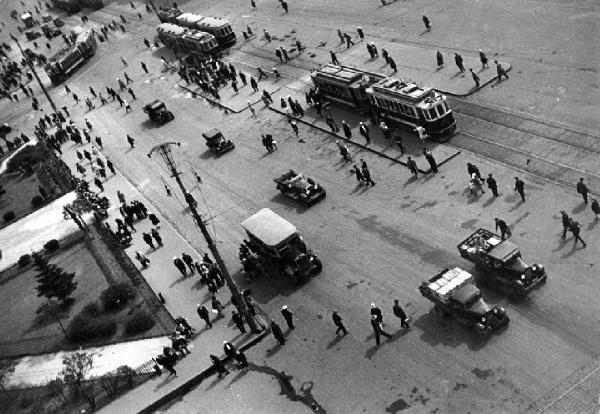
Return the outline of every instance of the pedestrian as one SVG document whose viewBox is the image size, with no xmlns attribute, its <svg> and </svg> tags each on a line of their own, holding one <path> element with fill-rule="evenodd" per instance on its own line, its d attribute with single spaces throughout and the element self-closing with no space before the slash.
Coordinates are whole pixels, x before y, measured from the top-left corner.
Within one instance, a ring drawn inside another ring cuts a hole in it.
<svg viewBox="0 0 600 414">
<path fill-rule="evenodd" d="M 395 137 L 394 135 L 394 139 L 397 146 L 398 145 L 401 155 L 404 155 L 405 151 L 405 147 L 404 149 L 402 138 L 399 133 L 396 133 Z"/>
<path fill-rule="evenodd" d="M 393 309 L 392 307 L 393 312 L 396 317 L 400 318 L 401 322 L 401 327 L 408 329 L 410 328 L 409 323 L 408 324 L 409 319 L 406 314 L 405 312 L 400 305 L 398 299 L 395 299 L 394 302 Z"/>
<path fill-rule="evenodd" d="M 132 232 L 136 232 L 136 230 L 134 226 L 133 225 L 133 216 L 128 214 L 129 215 L 125 215 L 124 220 L 125 224 L 130 228 L 131 228 Z"/>
<path fill-rule="evenodd" d="M 370 144 L 370 140 L 369 131 L 368 127 L 362 122 L 359 122 L 359 131 L 361 135 L 365 138 L 366 142 L 366 144 Z"/>
<path fill-rule="evenodd" d="M 254 8 L 256 8 L 256 5 L 255 0 L 251 0 L 251 6 Z"/>
<path fill-rule="evenodd" d="M 237 311 L 233 311 L 232 314 L 232 320 L 235 325 L 240 331 L 242 333 L 246 333 L 246 330 L 244 324 L 243 318 Z"/>
<path fill-rule="evenodd" d="M 102 141 L 100 137 L 96 136 L 95 139 L 96 144 L 101 148 L 99 149 L 103 149 L 103 145 Z"/>
<path fill-rule="evenodd" d="M 337 34 L 340 39 L 340 43 L 344 43 L 344 36 L 339 28 L 338 30 L 337 28 Z"/>
<path fill-rule="evenodd" d="M 132 83 L 133 83 L 133 81 L 129 76 L 127 73 L 128 72 L 123 72 L 124 74 L 124 76 L 126 80 L 127 84 Z"/>
<path fill-rule="evenodd" d="M 376 315 L 372 315 L 371 318 L 371 324 L 373 328 L 375 334 L 376 344 L 378 347 L 380 344 L 380 336 L 382 335 L 388 337 L 386 338 L 390 338 L 393 336 L 388 333 L 384 331 L 382 325 L 381 321 L 379 321 Z"/>
<path fill-rule="evenodd" d="M 269 92 L 268 92 L 265 90 L 263 90 L 262 94 L 265 98 L 266 100 L 272 104 L 274 102 L 272 97 Z"/>
<path fill-rule="evenodd" d="M 173 263 L 175 267 L 179 270 L 182 275 L 182 276 L 187 277 L 187 271 L 186 266 L 182 259 L 174 255 L 173 259 Z M 152 242 L 152 238 L 150 234 L 144 233 L 144 240 L 146 240 L 146 234 L 151 243 Z M 154 245 L 152 245 L 153 249 L 155 249 Z"/>
<path fill-rule="evenodd" d="M 159 233 L 156 228 L 153 228 L 151 231 L 151 235 L 153 239 L 157 242 L 158 245 L 162 247 L 163 245 L 162 239 Z"/>
<path fill-rule="evenodd" d="M 480 79 L 478 75 L 474 72 L 472 68 L 469 69 L 469 70 L 475 83 L 477 89 L 478 88 L 480 87 Z"/>
<path fill-rule="evenodd" d="M 287 62 L 289 60 L 289 56 L 287 50 L 283 47 L 280 48 L 285 61 Z"/>
<path fill-rule="evenodd" d="M 382 313 L 381 309 L 376 306 L 375 303 L 371 303 L 371 307 L 370 312 L 371 316 L 376 316 L 377 320 L 382 323 L 383 321 Z"/>
<path fill-rule="evenodd" d="M 252 76 L 250 79 L 251 87 L 253 88 L 254 92 L 258 92 L 258 86 L 256 81 Z"/>
<path fill-rule="evenodd" d="M 364 33 L 362 28 L 360 27 L 358 27 L 356 28 L 357 32 L 358 35 L 361 40 L 364 39 Z"/>
<path fill-rule="evenodd" d="M 508 81 L 509 78 L 506 71 L 496 59 L 494 62 L 496 64 L 497 74 L 497 82 L 500 82 L 503 75 L 504 76 L 505 76 Z"/>
<path fill-rule="evenodd" d="M 587 204 L 588 202 L 588 193 L 589 191 L 587 187 L 584 183 L 584 178 L 580 178 L 579 182 L 577 183 L 576 188 L 577 192 L 582 195 L 584 203 Z"/>
<path fill-rule="evenodd" d="M 190 274 L 193 275 L 195 271 L 194 264 L 192 257 L 184 252 L 182 252 L 182 257 L 181 257 L 183 261 L 188 267 L 190 270 Z"/>
<path fill-rule="evenodd" d="M 298 137 L 299 131 L 299 129 L 297 125 L 296 121 L 292 120 L 290 123 L 290 125 L 297 137 Z"/>
<path fill-rule="evenodd" d="M 209 329 L 212 328 L 212 324 L 210 320 L 210 315 L 208 309 L 204 306 L 198 303 L 196 311 L 200 318 L 205 321 L 207 327 L 208 325 Z"/>
<path fill-rule="evenodd" d="M 284 345 L 285 343 L 285 338 L 282 331 L 280 326 L 273 320 L 272 319 L 270 325 L 272 333 L 275 338 L 280 344 L 280 345 Z"/>
<path fill-rule="evenodd" d="M 252 115 L 252 116 L 256 116 L 256 112 L 252 105 L 250 101 L 247 101 L 247 106 L 250 111 Z"/>
<path fill-rule="evenodd" d="M 136 251 L 135 253 L 135 257 L 141 264 L 143 269 L 145 269 L 147 268 L 150 261 L 146 256 Z"/>
<path fill-rule="evenodd" d="M 127 137 L 127 141 L 131 147 L 133 149 L 135 146 L 134 147 L 135 141 L 128 133 L 126 136 Z"/>
<path fill-rule="evenodd" d="M 364 180 L 364 177 L 362 173 L 360 168 L 355 164 L 351 170 L 352 173 L 354 173 L 358 182 L 358 185 L 362 185 L 362 181 Z"/>
<path fill-rule="evenodd" d="M 133 100 L 136 100 L 137 99 L 132 88 L 129 87 L 128 90 L 128 92 L 131 96 Z"/>
<path fill-rule="evenodd" d="M 488 187 L 491 191 L 494 197 L 498 197 L 499 193 L 498 195 L 497 183 L 495 179 L 493 177 L 491 172 L 490 174 L 489 172 L 488 177 L 486 180 Z"/>
<path fill-rule="evenodd" d="M 223 341 L 223 346 L 224 352 L 227 357 L 233 358 L 237 351 L 237 348 L 232 344 L 226 340 Z"/>
<path fill-rule="evenodd" d="M 79 102 L 79 98 L 77 94 L 73 93 L 72 92 L 72 96 L 75 102 L 77 103 Z"/>
<path fill-rule="evenodd" d="M 132 111 L 132 109 L 130 105 L 127 101 L 123 101 L 125 106 L 125 110 L 127 114 L 128 113 Z"/>
<path fill-rule="evenodd" d="M 367 42 L 366 47 L 371 59 L 374 59 L 375 57 L 375 55 L 372 49 L 372 47 L 370 43 L 368 43 Z"/>
<path fill-rule="evenodd" d="M 267 42 L 271 42 L 271 36 L 269 32 L 265 29 L 263 29 L 265 40 L 266 38 Z"/>
<path fill-rule="evenodd" d="M 97 177 L 96 177 L 94 181 L 95 185 L 99 188 L 100 192 L 103 192 L 104 190 L 104 188 L 101 180 Z"/>
<path fill-rule="evenodd" d="M 416 163 L 412 158 L 411 156 L 408 156 L 406 164 L 407 168 L 411 171 L 412 174 L 414 174 L 415 178 L 418 178 L 418 169 Z"/>
<path fill-rule="evenodd" d="M 438 50 L 436 53 L 436 57 L 438 69 L 442 68 L 444 64 L 443 56 L 441 52 Z"/>
<path fill-rule="evenodd" d="M 564 210 L 560 211 L 561 216 L 561 220 L 563 228 L 563 232 L 561 237 L 564 239 L 566 236 L 567 231 L 570 229 L 571 218 L 568 215 Z"/>
<path fill-rule="evenodd" d="M 83 154 L 78 150 L 76 150 L 76 154 L 79 160 L 82 161 L 83 161 Z"/>
<path fill-rule="evenodd" d="M 117 173 L 116 172 L 113 164 L 111 160 L 109 159 L 106 160 L 106 165 L 113 175 Z"/>
<path fill-rule="evenodd" d="M 345 336 L 346 335 L 349 334 L 343 323 L 341 316 L 339 315 L 337 310 L 334 310 L 332 314 L 332 319 L 334 324 L 337 328 L 336 333 L 337 336 L 341 330 Z"/>
<path fill-rule="evenodd" d="M 237 350 L 233 357 L 236 360 L 238 369 L 248 369 L 249 365 L 247 359 L 245 355 L 241 350 Z"/>
<path fill-rule="evenodd" d="M 392 57 L 388 57 L 388 62 L 390 66 L 394 73 L 397 73 L 397 67 L 395 62 L 393 58 Z"/>
<path fill-rule="evenodd" d="M 288 6 L 287 2 L 286 2 L 283 0 L 281 0 L 280 3 L 286 14 L 287 12 L 288 14 Z"/>
<path fill-rule="evenodd" d="M 248 86 L 247 85 L 246 75 L 242 72 L 240 71 L 238 74 L 238 75 L 240 78 L 244 86 Z"/>
<path fill-rule="evenodd" d="M 344 33 L 344 37 L 346 41 L 347 46 L 347 50 L 351 45 L 354 45 L 354 41 L 353 43 L 351 36 L 346 33 Z"/>
<path fill-rule="evenodd" d="M 120 57 L 122 64 L 123 62 L 124 67 L 127 67 L 128 65 L 128 64 L 124 58 L 122 57 Z"/>
<path fill-rule="evenodd" d="M 144 72 L 147 74 L 149 73 L 148 69 L 146 64 L 142 61 L 141 63 L 140 61 L 140 64 Z"/>
<path fill-rule="evenodd" d="M 570 230 L 573 234 L 575 246 L 577 243 L 577 241 L 581 241 L 581 244 L 582 242 L 584 248 L 586 247 L 586 243 L 584 241 L 580 236 L 581 226 L 578 222 L 572 219 L 570 221 Z"/>
<path fill-rule="evenodd" d="M 437 165 L 436 161 L 433 156 L 431 152 L 431 151 L 426 148 L 423 148 L 423 153 L 426 159 L 430 165 L 431 171 L 432 173 L 436 173 L 439 171 Z"/>
<path fill-rule="evenodd" d="M 89 86 L 89 88 L 90 92 L 94 98 L 97 98 L 97 95 L 95 91 L 92 87 L 93 86 Z"/>
<path fill-rule="evenodd" d="M 209 356 L 215 369 L 217 370 L 219 378 L 223 376 L 224 375 L 228 375 L 230 372 L 221 361 L 218 357 L 212 354 Z"/>
<path fill-rule="evenodd" d="M 301 54 L 302 53 L 304 48 L 301 42 L 299 41 L 301 40 L 297 40 L 295 41 L 296 47 L 297 49 L 299 54 Z"/>
<path fill-rule="evenodd" d="M 336 55 L 333 51 L 330 50 L 331 62 L 335 65 L 339 65 L 339 62 Z"/>
<path fill-rule="evenodd" d="M 278 47 L 275 51 L 275 53 L 277 57 L 280 61 L 282 64 L 283 62 L 283 60 L 281 51 Z"/>
<path fill-rule="evenodd" d="M 72 92 L 68 85 L 65 84 L 65 90 L 67 94 L 71 94 Z"/>
<path fill-rule="evenodd" d="M 501 236 L 502 240 L 504 240 L 512 235 L 512 233 L 507 224 L 504 220 L 497 218 L 495 218 L 495 229 L 497 232 L 499 228 L 501 232 Z"/>
<path fill-rule="evenodd" d="M 213 295 L 211 301 L 211 305 L 213 313 L 216 313 L 221 316 L 224 308 L 223 307 L 222 303 L 219 301 L 215 295 Z"/>
<path fill-rule="evenodd" d="M 386 139 L 389 139 L 390 135 L 390 131 L 388 126 L 387 125 L 384 120 L 382 120 L 379 126 L 383 134 Z"/>
<path fill-rule="evenodd" d="M 349 126 L 344 119 L 343 121 L 342 119 L 342 128 L 345 136 L 349 141 L 352 137 L 352 133 L 351 130 Z"/>
<path fill-rule="evenodd" d="M 479 54 L 480 60 L 482 64 L 482 70 L 489 67 L 488 63 L 488 59 L 484 52 L 483 53 L 482 49 L 479 49 Z"/>
<path fill-rule="evenodd" d="M 231 86 L 234 91 L 235 94 L 238 94 L 238 88 L 237 83 L 234 79 L 231 83 Z"/>
<path fill-rule="evenodd" d="M 287 305 L 283 305 L 282 308 L 281 313 L 285 320 L 290 330 L 294 330 L 295 328 L 293 322 L 293 313 L 288 309 Z"/>
<path fill-rule="evenodd" d="M 268 78 L 268 76 L 264 71 L 262 68 L 257 68 L 257 72 L 259 73 L 259 81 L 263 78 Z M 258 91 L 258 89 L 255 90 Z"/>
<path fill-rule="evenodd" d="M 367 163 L 362 160 L 361 159 L 362 163 L 361 172 L 363 176 L 367 187 L 370 183 L 374 187 L 376 183 L 371 179 L 370 172 L 366 164 Z"/>
<path fill-rule="evenodd" d="M 273 66 L 272 70 L 275 76 L 275 79 L 277 79 L 281 77 L 281 75 L 279 71 L 274 67 Z"/>
<path fill-rule="evenodd" d="M 519 177 L 515 177 L 515 186 L 514 191 L 517 191 L 519 194 L 521 198 L 522 202 L 525 202 L 524 183 Z"/>
<path fill-rule="evenodd" d="M 204 264 L 205 263 L 211 265 L 215 264 L 214 263 L 212 259 L 210 257 L 208 253 L 205 253 L 202 259 Z"/>
<path fill-rule="evenodd" d="M 598 220 L 598 214 L 600 214 L 600 205 L 597 199 L 596 198 L 592 198 L 591 207 L 592 212 L 595 214 L 595 220 Z"/>
<path fill-rule="evenodd" d="M 465 70 L 463 64 L 463 59 L 461 55 L 457 53 L 455 53 L 455 58 L 454 56 L 456 66 L 459 68 L 460 72 L 465 72 Z"/>
<path fill-rule="evenodd" d="M 336 141 L 336 143 L 339 149 L 340 154 L 346 162 L 351 162 L 352 160 L 352 158 L 347 147 L 339 141 Z"/>
<path fill-rule="evenodd" d="M 474 173 L 477 177 L 481 178 L 481 175 L 479 170 L 477 166 L 471 163 L 467 163 L 467 168 L 468 174 L 471 179 Z"/>
<path fill-rule="evenodd" d="M 425 140 L 428 136 L 424 127 L 420 125 L 418 125 L 415 127 L 415 131 L 419 137 L 419 138 L 423 143 Z"/>
<path fill-rule="evenodd" d="M 431 23 L 429 19 L 426 15 L 423 15 L 422 18 L 424 24 L 427 32 L 431 30 Z"/>
</svg>

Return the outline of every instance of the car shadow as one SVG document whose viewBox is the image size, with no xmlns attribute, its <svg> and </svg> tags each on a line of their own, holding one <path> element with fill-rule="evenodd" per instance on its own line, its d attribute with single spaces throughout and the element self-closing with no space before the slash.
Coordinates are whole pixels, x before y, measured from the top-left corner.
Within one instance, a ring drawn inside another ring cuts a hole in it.
<svg viewBox="0 0 600 414">
<path fill-rule="evenodd" d="M 427 313 L 423 314 L 413 322 L 411 329 L 418 328 L 422 331 L 420 338 L 432 346 L 437 346 L 441 345 L 447 347 L 456 348 L 465 343 L 470 350 L 480 350 L 487 342 L 479 339 L 472 330 L 455 321 L 452 317 L 444 317 L 432 309 Z"/>
<path fill-rule="evenodd" d="M 283 193 L 279 192 L 279 193 L 272 197 L 270 201 L 281 205 L 285 207 L 287 211 L 295 210 L 297 214 L 302 214 L 306 212 L 310 207 L 304 205 L 301 201 L 297 201 L 292 199 L 288 197 Z"/>
</svg>

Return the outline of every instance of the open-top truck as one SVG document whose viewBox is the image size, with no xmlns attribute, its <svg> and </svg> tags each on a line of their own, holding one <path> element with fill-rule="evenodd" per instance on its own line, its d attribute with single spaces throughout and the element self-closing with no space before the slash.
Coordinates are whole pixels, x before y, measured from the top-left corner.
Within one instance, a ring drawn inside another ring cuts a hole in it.
<svg viewBox="0 0 600 414">
<path fill-rule="evenodd" d="M 445 316 L 451 316 L 460 323 L 473 329 L 477 336 L 482 339 L 488 339 L 495 332 L 502 328 L 508 326 L 510 320 L 506 313 L 505 309 L 499 306 L 489 306 L 483 299 L 480 291 L 473 283 L 472 275 L 461 268 L 446 268 L 428 281 L 422 283 L 419 290 L 422 295 L 435 304 L 434 309 Z"/>
<path fill-rule="evenodd" d="M 298 283 L 314 274 L 319 273 L 322 269 L 322 263 L 315 253 L 307 249 L 306 245 L 295 226 L 268 208 L 263 208 L 241 223 L 247 234 L 249 239 L 250 250 L 257 255 L 269 270 L 282 271 Z"/>
</svg>

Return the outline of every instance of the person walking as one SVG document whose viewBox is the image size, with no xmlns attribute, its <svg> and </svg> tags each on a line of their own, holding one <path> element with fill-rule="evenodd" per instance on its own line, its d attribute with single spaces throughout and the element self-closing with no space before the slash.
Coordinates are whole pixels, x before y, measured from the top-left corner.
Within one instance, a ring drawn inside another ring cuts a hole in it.
<svg viewBox="0 0 600 414">
<path fill-rule="evenodd" d="M 254 92 L 258 92 L 258 85 L 256 80 L 252 77 L 251 76 L 250 81 L 251 87 L 253 88 Z M 260 78 L 259 79 L 260 81 Z"/>
<path fill-rule="evenodd" d="M 376 315 L 372 315 L 371 318 L 371 324 L 373 328 L 375 334 L 376 344 L 378 347 L 380 344 L 380 339 L 381 335 L 386 336 L 384 337 L 390 338 L 393 336 L 383 330 L 381 321 L 379 321 Z"/>
<path fill-rule="evenodd" d="M 517 191 L 519 194 L 522 200 L 522 202 L 525 202 L 524 183 L 519 177 L 515 177 L 515 186 L 514 191 Z"/>
<path fill-rule="evenodd" d="M 496 231 L 500 230 L 502 240 L 504 240 L 512 235 L 512 233 L 509 227 L 505 221 L 501 219 L 497 218 L 495 218 L 495 229 Z"/>
<path fill-rule="evenodd" d="M 370 312 L 371 316 L 376 316 L 378 322 L 382 322 L 383 320 L 382 312 L 381 309 L 376 306 L 375 303 L 371 303 L 370 308 L 371 306 Z"/>
<path fill-rule="evenodd" d="M 238 369 L 249 369 L 249 365 L 247 359 L 245 355 L 241 350 L 237 350 L 233 357 L 235 360 L 237 364 Z"/>
<path fill-rule="evenodd" d="M 187 271 L 186 266 L 182 259 L 176 256 L 174 257 L 173 258 L 173 263 L 175 267 L 179 270 L 182 275 L 182 276 L 187 277 Z M 151 235 L 150 238 L 151 240 Z"/>
<path fill-rule="evenodd" d="M 140 61 L 140 64 L 142 68 L 145 73 L 146 74 L 150 73 L 149 72 L 146 64 L 142 61 L 141 63 Z"/>
<path fill-rule="evenodd" d="M 283 60 L 281 51 L 278 47 L 275 51 L 275 53 L 277 57 L 280 61 L 280 63 L 283 63 Z"/>
<path fill-rule="evenodd" d="M 339 141 L 335 141 L 338 146 L 340 154 L 344 159 L 347 162 L 351 162 L 352 160 L 352 158 L 347 147 Z"/>
<path fill-rule="evenodd" d="M 103 149 L 103 143 L 101 138 L 97 136 L 95 137 L 95 141 L 98 146 L 102 151 Z"/>
<path fill-rule="evenodd" d="M 343 35 L 345 39 L 347 47 L 347 49 L 350 48 L 351 45 L 355 45 L 354 44 L 350 35 L 346 33 L 343 34 Z"/>
<path fill-rule="evenodd" d="M 127 91 L 128 91 L 128 92 L 131 96 L 133 100 L 136 100 L 137 99 L 134 93 L 134 92 L 130 86 Z"/>
<path fill-rule="evenodd" d="M 156 228 L 152 228 L 151 233 L 152 238 L 156 241 L 159 246 L 162 247 L 163 245 L 162 239 L 159 233 Z"/>
<path fill-rule="evenodd" d="M 195 272 L 194 262 L 191 256 L 187 254 L 184 252 L 182 252 L 182 257 L 181 257 L 183 261 L 188 267 L 190 269 L 190 273 L 192 276 Z"/>
<path fill-rule="evenodd" d="M 341 316 L 339 315 L 337 310 L 334 310 L 332 314 L 332 319 L 334 324 L 337 328 L 336 333 L 337 336 L 341 330 L 345 336 L 346 335 L 349 334 L 343 323 Z"/>
<path fill-rule="evenodd" d="M 498 197 L 499 194 L 498 193 L 497 183 L 495 179 L 493 178 L 492 173 L 489 173 L 486 182 L 494 197 Z"/>
<path fill-rule="evenodd" d="M 355 175 L 358 182 L 358 185 L 362 185 L 362 181 L 364 180 L 364 177 L 362 173 L 360 168 L 355 164 L 351 170 Z"/>
<path fill-rule="evenodd" d="M 392 56 L 388 57 L 388 62 L 390 66 L 394 73 L 397 73 L 397 66 L 393 58 L 391 57 Z"/>
<path fill-rule="evenodd" d="M 361 172 L 364 178 L 367 188 L 370 183 L 374 187 L 376 183 L 371 179 L 370 172 L 365 161 L 361 160 L 362 162 L 361 168 Z"/>
<path fill-rule="evenodd" d="M 418 178 L 418 170 L 416 162 L 413 160 L 411 156 L 408 156 L 406 164 L 407 168 L 411 171 L 412 174 L 414 174 L 415 178 Z"/>
<path fill-rule="evenodd" d="M 600 205 L 597 199 L 596 198 L 592 198 L 591 207 L 592 212 L 595 214 L 595 220 L 598 220 L 598 214 L 600 214 Z"/>
<path fill-rule="evenodd" d="M 336 55 L 333 51 L 330 50 L 330 55 L 332 64 L 337 65 L 339 65 L 339 62 Z"/>
<path fill-rule="evenodd" d="M 122 62 L 125 68 L 126 66 L 127 68 L 128 64 L 124 58 L 122 57 L 120 57 L 121 62 Z"/>
<path fill-rule="evenodd" d="M 286 14 L 287 12 L 288 14 L 288 6 L 287 2 L 286 2 L 283 0 L 281 0 L 280 3 Z"/>
<path fill-rule="evenodd" d="M 232 314 L 232 320 L 235 325 L 240 331 L 242 333 L 246 333 L 246 330 L 244 324 L 243 318 L 237 311 L 233 311 Z"/>
<path fill-rule="evenodd" d="M 389 61 L 389 54 L 386 49 L 382 48 L 382 56 L 384 59 L 386 63 L 386 65 Z"/>
<path fill-rule="evenodd" d="M 228 375 L 230 372 L 216 355 L 210 354 L 209 358 L 211 359 L 213 366 L 217 370 L 219 378 L 223 376 L 224 375 Z"/>
<path fill-rule="evenodd" d="M 150 261 L 146 256 L 136 251 L 135 253 L 135 257 L 140 263 L 142 267 L 142 269 L 146 269 L 147 268 Z"/>
<path fill-rule="evenodd" d="M 238 74 L 238 75 L 241 80 L 243 84 L 243 86 L 247 86 L 247 80 L 246 75 L 242 72 L 240 71 Z"/>
<path fill-rule="evenodd" d="M 589 191 L 587 187 L 584 182 L 584 178 L 582 176 L 576 186 L 576 188 L 577 192 L 582 195 L 583 200 L 586 205 L 588 202 L 588 193 Z"/>
<path fill-rule="evenodd" d="M 134 138 L 133 138 L 128 134 L 125 136 L 127 137 L 127 141 L 132 149 L 135 148 L 135 142 Z"/>
<path fill-rule="evenodd" d="M 424 24 L 427 32 L 431 30 L 431 23 L 429 19 L 426 15 L 423 15 L 422 18 Z"/>
<path fill-rule="evenodd" d="M 561 216 L 561 220 L 563 228 L 563 232 L 561 237 L 564 239 L 566 238 L 566 234 L 567 232 L 570 228 L 571 219 L 568 215 L 564 210 L 560 211 Z"/>
<path fill-rule="evenodd" d="M 400 306 L 399 301 L 398 299 L 394 299 L 394 304 L 392 308 L 394 315 L 400 319 L 401 321 L 401 327 L 408 329 L 410 328 L 409 323 L 408 324 L 409 319 L 406 314 L 402 307 Z"/>
<path fill-rule="evenodd" d="M 293 322 L 293 313 L 288 309 L 287 305 L 283 305 L 282 308 L 281 313 L 285 320 L 290 330 L 294 330 L 295 328 Z"/>
<path fill-rule="evenodd" d="M 151 235 L 147 233 L 143 232 L 142 235 L 142 237 L 144 241 L 148 246 L 152 248 L 152 250 L 156 250 L 156 248 L 153 242 Z"/>
<path fill-rule="evenodd" d="M 497 81 L 499 84 L 500 80 L 501 82 L 502 76 L 505 76 L 508 81 L 509 78 L 506 71 L 496 59 L 494 62 L 496 64 L 497 74 Z"/>
<path fill-rule="evenodd" d="M 290 125 L 294 132 L 297 137 L 298 137 L 299 131 L 299 129 L 297 125 L 296 121 L 292 120 L 290 123 Z"/>
<path fill-rule="evenodd" d="M 105 191 L 101 180 L 97 177 L 94 180 L 95 185 L 97 186 L 100 191 L 101 192 Z"/>
<path fill-rule="evenodd" d="M 441 52 L 438 50 L 436 53 L 436 57 L 438 69 L 442 68 L 444 64 L 443 56 Z"/>
<path fill-rule="evenodd" d="M 478 88 L 480 87 L 480 79 L 478 75 L 474 72 L 472 68 L 469 68 L 469 70 L 475 83 L 477 89 Z"/>
<path fill-rule="evenodd" d="M 570 221 L 570 230 L 573 234 L 575 246 L 576 245 L 578 240 L 579 241 L 583 244 L 584 249 L 587 246 L 584 240 L 580 237 L 581 225 L 576 221 L 572 219 Z"/>
<path fill-rule="evenodd" d="M 352 134 L 351 129 L 344 119 L 343 121 L 342 119 L 342 128 L 345 136 L 349 141 L 352 137 Z"/>
<path fill-rule="evenodd" d="M 366 144 L 370 144 L 370 140 L 369 131 L 368 127 L 362 122 L 360 122 L 359 125 L 359 133 L 365 138 L 366 142 Z"/>
<path fill-rule="evenodd" d="M 460 72 L 465 72 L 465 69 L 463 65 L 463 59 L 461 55 L 457 53 L 455 53 L 455 58 L 454 56 L 456 66 L 459 68 Z"/>
<path fill-rule="evenodd" d="M 106 162 L 106 164 L 109 169 L 114 176 L 116 173 L 116 171 L 112 162 L 110 159 L 107 159 Z"/>
<path fill-rule="evenodd" d="M 479 49 L 479 54 L 480 60 L 482 64 L 482 70 L 487 68 L 489 67 L 488 63 L 488 59 L 486 55 L 482 50 L 483 49 Z"/>
<path fill-rule="evenodd" d="M 284 345 L 285 343 L 285 338 L 282 331 L 280 326 L 273 320 L 272 319 L 270 325 L 274 338 L 281 344 L 279 345 Z"/>
<path fill-rule="evenodd" d="M 431 151 L 426 148 L 423 148 L 423 153 L 430 166 L 431 171 L 432 173 L 436 173 L 439 171 L 437 165 L 437 163 L 431 152 Z"/>
<path fill-rule="evenodd" d="M 236 354 L 237 350 L 237 348 L 232 344 L 226 340 L 224 340 L 223 343 L 223 349 L 226 356 L 232 358 Z"/>
<path fill-rule="evenodd" d="M 212 328 L 212 324 L 210 320 L 210 315 L 208 309 L 204 306 L 198 303 L 196 311 L 200 318 L 205 321 L 207 327 L 210 329 Z"/>
<path fill-rule="evenodd" d="M 132 83 L 133 83 L 133 81 L 129 76 L 126 71 L 125 73 L 124 71 L 124 76 L 126 80 L 127 84 Z"/>
</svg>

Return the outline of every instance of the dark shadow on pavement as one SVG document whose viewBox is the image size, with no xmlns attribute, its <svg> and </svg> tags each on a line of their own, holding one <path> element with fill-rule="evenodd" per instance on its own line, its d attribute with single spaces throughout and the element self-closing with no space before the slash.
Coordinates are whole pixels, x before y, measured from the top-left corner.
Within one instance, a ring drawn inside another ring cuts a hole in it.
<svg viewBox="0 0 600 414">
<path fill-rule="evenodd" d="M 278 352 L 280 351 L 283 346 L 284 345 L 282 345 L 278 343 L 275 347 L 266 350 L 266 357 L 269 358 L 273 356 Z"/>
<path fill-rule="evenodd" d="M 336 346 L 346 335 L 341 336 L 341 335 L 336 334 L 336 336 L 328 345 L 327 343 L 326 349 L 328 350 Z"/>
<path fill-rule="evenodd" d="M 586 209 L 587 205 L 582 200 L 581 204 L 571 210 L 572 214 L 577 214 L 582 212 Z"/>
<path fill-rule="evenodd" d="M 486 202 L 482 204 L 482 207 L 488 207 L 490 206 L 496 201 L 497 197 L 491 196 Z"/>
<path fill-rule="evenodd" d="M 176 378 L 176 376 L 167 374 L 168 375 L 163 381 L 156 385 L 154 391 L 156 391 L 163 387 L 163 386 L 167 385 Z"/>
</svg>

